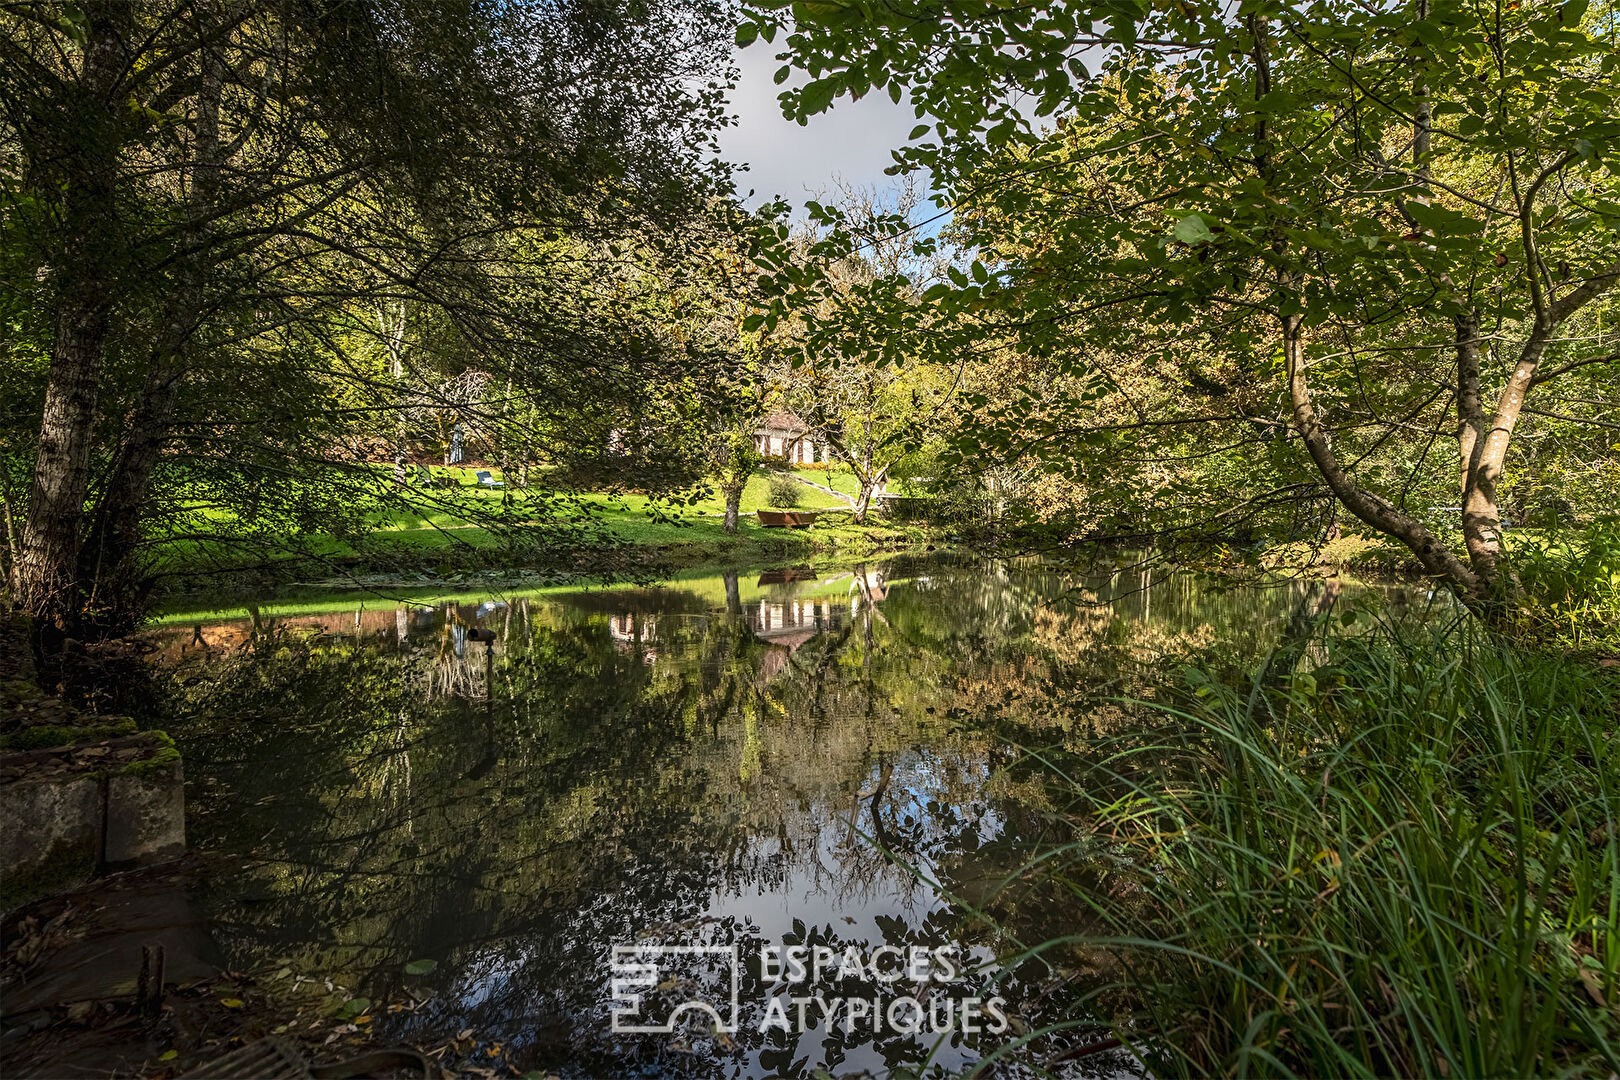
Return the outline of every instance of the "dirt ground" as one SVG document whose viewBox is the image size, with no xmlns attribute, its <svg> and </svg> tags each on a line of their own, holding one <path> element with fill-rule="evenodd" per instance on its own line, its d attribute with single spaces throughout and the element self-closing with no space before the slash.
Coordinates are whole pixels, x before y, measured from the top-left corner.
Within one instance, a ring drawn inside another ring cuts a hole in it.
<svg viewBox="0 0 1620 1080">
<path fill-rule="evenodd" d="M 382 1050 L 413 1050 L 423 1055 L 433 1076 L 518 1076 L 518 1069 L 465 1062 L 454 1039 L 438 1047 L 388 1048 L 371 1039 L 367 1029 L 378 1013 L 416 1007 L 414 999 L 360 1004 L 324 979 L 300 976 L 284 967 L 251 973 L 225 970 L 219 963 L 205 925 L 190 898 L 194 859 L 103 879 L 81 890 L 39 902 L 9 915 L 0 929 L 0 1071 L 8 1080 L 137 1077 L 165 1080 L 175 1077 L 230 1075 L 232 1069 L 209 1066 L 234 1050 L 273 1036 L 322 1076 L 423 1076 L 422 1062 Z M 141 997 L 142 984 L 152 985 L 160 948 L 163 991 Z M 363 1057 L 351 1068 L 321 1069 L 321 1065 Z"/>
</svg>

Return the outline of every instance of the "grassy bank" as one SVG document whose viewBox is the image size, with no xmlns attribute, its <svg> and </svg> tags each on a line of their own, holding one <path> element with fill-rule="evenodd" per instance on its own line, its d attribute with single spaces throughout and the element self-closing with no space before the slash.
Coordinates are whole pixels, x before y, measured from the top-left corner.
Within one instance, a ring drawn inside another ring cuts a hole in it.
<svg viewBox="0 0 1620 1080">
<path fill-rule="evenodd" d="M 1083 943 L 1123 954 L 1116 1033 L 1160 1075 L 1451 1076 L 1609 1075 L 1620 1068 L 1620 677 L 1613 671 L 1561 655 L 1517 649 L 1467 627 L 1378 626 L 1320 636 L 1296 651 L 1279 653 L 1262 673 L 1245 679 L 1192 670 L 1162 738 L 1119 740 L 1066 765 L 1072 808 L 1085 838 L 1071 853 L 1107 880 L 1106 888 L 1073 889 L 1075 900 L 1095 910 L 1113 937 Z"/>
<path fill-rule="evenodd" d="M 190 539 L 166 542 L 156 554 L 156 565 L 168 593 L 228 587 L 234 582 L 255 586 L 323 579 L 335 572 L 366 575 L 431 573 L 444 576 L 495 569 L 513 569 L 573 575 L 676 571 L 697 566 L 753 566 L 818 556 L 855 557 L 922 547 L 940 540 L 938 533 L 921 524 L 891 522 L 872 514 L 864 525 L 852 523 L 849 502 L 815 484 L 848 495 L 856 486 L 848 471 L 799 470 L 798 508 L 818 511 L 822 517 L 809 530 L 765 529 L 754 513 L 772 504 L 769 470 L 758 470 L 744 489 L 737 533 L 723 530 L 724 502 L 717 493 L 680 506 L 634 494 L 587 493 L 574 495 L 480 488 L 471 469 L 436 470 L 451 487 L 407 491 L 408 507 L 375 512 L 350 536 L 315 535 L 294 540 L 271 535 L 230 542 Z"/>
</svg>

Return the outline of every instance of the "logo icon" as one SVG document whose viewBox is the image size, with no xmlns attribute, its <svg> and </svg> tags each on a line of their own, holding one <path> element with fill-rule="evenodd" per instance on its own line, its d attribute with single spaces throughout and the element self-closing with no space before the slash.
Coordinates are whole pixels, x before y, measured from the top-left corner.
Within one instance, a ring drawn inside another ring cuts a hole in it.
<svg viewBox="0 0 1620 1080">
<path fill-rule="evenodd" d="M 614 945 L 611 958 L 612 1032 L 630 1034 L 673 1034 L 678 1024 L 695 1016 L 708 1015 L 717 1031 L 734 1035 L 739 1028 L 740 966 L 737 945 Z"/>
</svg>

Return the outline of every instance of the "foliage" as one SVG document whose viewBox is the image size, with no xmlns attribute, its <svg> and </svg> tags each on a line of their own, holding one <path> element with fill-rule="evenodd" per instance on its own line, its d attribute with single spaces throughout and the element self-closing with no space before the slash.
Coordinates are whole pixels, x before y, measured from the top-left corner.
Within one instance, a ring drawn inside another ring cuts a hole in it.
<svg viewBox="0 0 1620 1080">
<path fill-rule="evenodd" d="M 1612 916 L 1620 897 L 1620 746 L 1614 730 L 1620 686 L 1586 663 L 1506 645 L 1465 627 L 1377 622 L 1351 611 L 1342 621 L 1360 631 L 1318 630 L 1312 645 L 1286 644 L 1251 680 L 1190 669 L 1179 703 L 1164 707 L 1170 730 L 1089 748 L 1083 760 L 1064 764 L 1074 813 L 1093 839 L 1074 850 L 1101 858 L 1105 880 L 1083 896 L 1128 953 L 1122 984 L 1135 1008 L 1115 1028 L 1158 1075 L 1546 1075 L 1612 1071 L 1620 1059 L 1620 940 Z"/>
<path fill-rule="evenodd" d="M 1096 532 L 1264 529 L 1290 540 L 1328 527 L 1337 506 L 1400 543 L 1478 612 L 1500 615 L 1513 580 L 1501 567 L 1501 508 L 1520 463 L 1508 446 L 1540 441 L 1546 464 L 1613 453 L 1602 433 L 1615 354 L 1613 284 L 1620 279 L 1620 189 L 1611 154 L 1620 112 L 1620 27 L 1611 8 L 1538 0 L 1500 14 L 1445 0 L 1371 9 L 1351 2 L 1156 5 L 970 5 L 934 0 L 913 11 L 858 4 L 754 5 L 739 38 L 782 39 L 779 58 L 811 79 L 782 93 L 784 113 L 801 119 L 876 89 L 912 101 L 920 122 L 896 157 L 897 172 L 930 171 L 960 254 L 941 282 L 913 291 L 901 274 L 873 281 L 838 331 L 872 359 L 927 355 L 952 368 L 1017 355 L 1042 374 L 1000 394 L 968 392 L 958 460 L 1012 468 L 1029 459 L 1097 499 Z M 781 273 L 779 313 L 825 299 L 826 289 L 798 271 Z M 1428 519 L 1438 506 L 1465 505 L 1459 541 L 1447 544 Z"/>
<path fill-rule="evenodd" d="M 1510 565 L 1523 586 L 1524 604 L 1518 616 L 1524 630 L 1567 649 L 1620 655 L 1620 518 L 1608 515 L 1582 530 L 1554 534 L 1545 542 L 1510 545 Z"/>
<path fill-rule="evenodd" d="M 890 194 L 844 186 L 834 204 L 810 203 L 811 225 L 795 234 L 780 226 L 773 245 L 768 235 L 755 257 L 761 269 L 762 310 L 750 317 L 753 324 L 783 337 L 790 365 L 780 376 L 786 401 L 811 427 L 811 437 L 851 471 L 858 483 L 853 519 L 864 522 L 873 495 L 904 458 L 936 438 L 956 389 L 948 374 L 912 362 L 924 354 L 914 341 L 887 335 L 872 315 L 893 304 L 911 305 L 939 267 L 928 250 L 907 241 L 922 198 L 914 179 L 909 178 Z"/>
<path fill-rule="evenodd" d="M 527 468 L 543 443 L 554 469 L 605 456 L 613 431 L 679 433 L 702 403 L 660 324 L 650 279 L 684 259 L 680 224 L 730 189 L 712 156 L 729 69 L 721 4 L 522 3 L 460 7 L 410 1 L 354 6 L 30 2 L 0 14 L 0 137 L 5 256 L 0 265 L 0 308 L 8 360 L 49 359 L 15 365 L 0 392 L 28 407 L 7 412 L 1 441 L 18 601 L 53 625 L 117 631 L 140 617 L 154 545 L 181 538 L 308 549 L 311 536 L 355 530 L 398 492 L 377 482 L 371 462 L 441 457 L 459 426 L 469 454 Z M 690 461 L 672 457 L 673 475 L 643 477 L 648 486 L 690 481 Z M 33 474 L 25 512 L 12 477 Z"/>
<path fill-rule="evenodd" d="M 788 475 L 777 473 L 772 475 L 769 484 L 769 502 L 772 507 L 790 509 L 798 507 L 803 499 L 804 487 Z"/>
</svg>

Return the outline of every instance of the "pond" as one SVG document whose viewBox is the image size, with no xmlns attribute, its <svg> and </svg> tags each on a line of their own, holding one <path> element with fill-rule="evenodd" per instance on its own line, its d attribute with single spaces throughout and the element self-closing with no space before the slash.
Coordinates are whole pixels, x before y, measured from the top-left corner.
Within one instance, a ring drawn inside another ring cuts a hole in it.
<svg viewBox="0 0 1620 1080">
<path fill-rule="evenodd" d="M 170 725 L 186 756 L 191 842 L 204 856 L 203 905 L 229 965 L 239 971 L 271 964 L 339 980 L 357 996 L 421 1004 L 373 1018 L 381 1037 L 437 1045 L 462 1032 L 494 1068 L 578 1076 L 798 1076 L 959 1068 L 1046 1025 L 1080 1023 L 1022 1048 L 1027 1060 L 1051 1062 L 1098 1037 L 1083 1022 L 1089 963 L 1072 948 L 1009 963 L 1022 947 L 1087 929 L 1084 907 L 1039 888 L 1028 860 L 1067 836 L 1060 803 L 1029 751 L 1142 721 L 1125 699 L 1151 695 L 1154 675 L 1214 648 L 1260 649 L 1313 585 L 1212 591 L 1186 575 L 1064 574 L 1043 567 L 956 558 L 689 576 L 662 586 L 398 600 L 368 596 L 306 604 L 290 613 L 174 618 L 158 634 L 180 716 Z M 684 1000 L 710 1002 L 713 1014 L 690 1008 L 670 1033 L 627 1030 L 666 1021 Z M 1120 1061 L 1092 1055 L 1066 1069 L 1129 1072 Z M 807 970 L 778 970 L 796 946 Z"/>
</svg>

